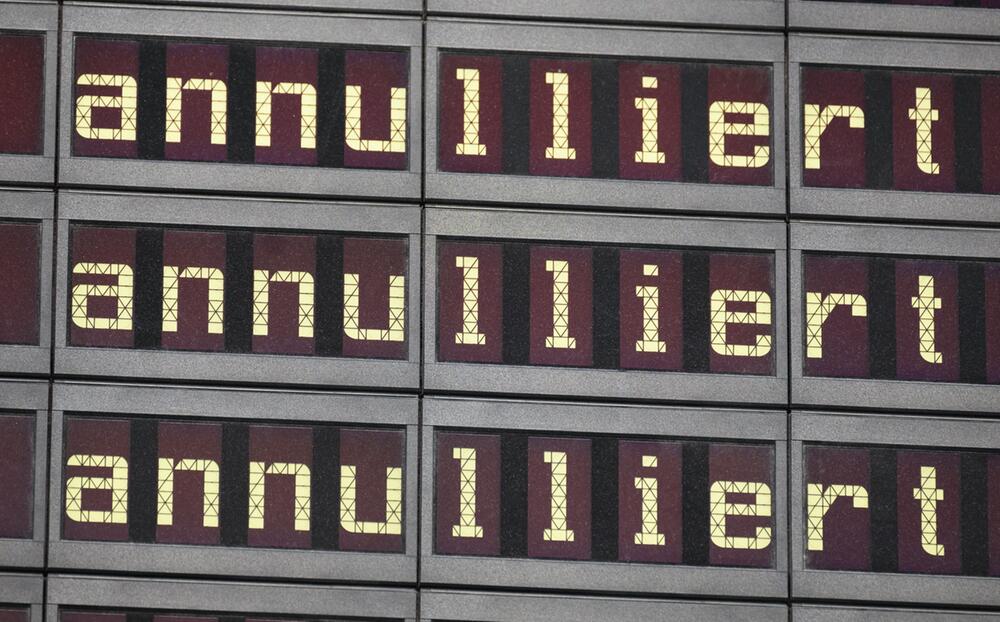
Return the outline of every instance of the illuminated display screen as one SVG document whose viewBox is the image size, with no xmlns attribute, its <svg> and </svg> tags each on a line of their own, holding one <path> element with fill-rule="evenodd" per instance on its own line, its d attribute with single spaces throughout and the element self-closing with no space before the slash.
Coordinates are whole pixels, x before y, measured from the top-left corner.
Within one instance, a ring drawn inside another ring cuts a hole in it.
<svg viewBox="0 0 1000 622">
<path fill-rule="evenodd" d="M 0 33 L 0 83 L 6 85 L 0 91 L 0 153 L 19 154 L 41 154 L 43 149 L 44 56 L 45 36 L 41 35 Z"/>
<path fill-rule="evenodd" d="M 807 444 L 804 450 L 806 501 L 806 567 L 818 569 L 987 576 L 1000 576 L 1000 454 L 994 453 L 917 448 L 843 447 Z"/>
<path fill-rule="evenodd" d="M 318 425 L 113 418 L 68 416 L 64 424 L 62 537 L 67 540 L 89 540 L 171 544 L 353 551 L 399 552 L 403 551 L 404 432 L 399 429 L 371 429 Z"/>
<path fill-rule="evenodd" d="M 0 267 L 0 289 L 3 293 L 4 304 L 0 312 L 0 344 L 38 345 L 39 341 L 40 246 L 41 232 L 38 223 L 0 222 Z"/>
<path fill-rule="evenodd" d="M 829 255 L 806 253 L 803 258 L 804 291 L 804 375 L 974 383 L 1000 383 L 1000 312 L 993 303 L 1000 295 L 1000 262 Z"/>
<path fill-rule="evenodd" d="M 659 248 L 624 248 L 603 246 L 448 239 L 438 240 L 438 360 L 523 365 L 550 365 L 595 368 L 732 373 L 770 375 L 774 373 L 773 331 L 774 253 L 715 252 Z"/>
<path fill-rule="evenodd" d="M 970 193 L 1000 193 L 1000 148 L 995 138 L 1000 132 L 1000 75 L 915 72 L 867 68 L 823 68 L 806 66 L 801 69 L 803 114 L 803 182 L 805 186 Z M 949 4 L 944 1 L 919 4 Z"/>
<path fill-rule="evenodd" d="M 773 185 L 772 136 L 772 71 L 766 66 L 621 60 L 612 58 L 560 57 L 455 52 L 442 54 L 439 61 L 438 166 L 441 171 L 642 180 L 761 185 Z"/>
<path fill-rule="evenodd" d="M 381 238 L 325 233 L 268 233 L 248 231 L 71 225 L 69 345 L 78 346 L 405 359 L 407 355 L 407 320 L 406 315 L 408 243 L 405 237 Z"/>
<path fill-rule="evenodd" d="M 478 433 L 439 430 L 435 436 L 435 508 L 434 547 L 437 554 L 536 558 L 769 568 L 774 565 L 774 445 L 557 435 L 549 433 Z"/>
<path fill-rule="evenodd" d="M 167 41 L 156 39 L 101 39 L 76 37 L 72 152 L 78 156 L 355 168 L 406 169 L 408 159 L 407 118 L 409 54 L 406 50 L 350 49 L 330 46 L 290 47 L 194 41 Z"/>
<path fill-rule="evenodd" d="M 0 456 L 3 456 L 4 468 L 0 475 L 0 496 L 4 501 L 4 508 L 0 515 L 0 538 L 32 538 L 33 503 L 34 453 L 35 424 L 34 416 L 0 412 Z M 0 611 L 0 622 L 8 622 L 8 618 L 3 617 L 6 612 Z"/>
</svg>

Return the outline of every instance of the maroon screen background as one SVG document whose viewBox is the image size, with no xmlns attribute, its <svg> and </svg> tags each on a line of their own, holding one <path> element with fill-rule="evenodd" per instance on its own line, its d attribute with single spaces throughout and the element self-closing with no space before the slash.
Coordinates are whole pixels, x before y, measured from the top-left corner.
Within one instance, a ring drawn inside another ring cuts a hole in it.
<svg viewBox="0 0 1000 622">
<path fill-rule="evenodd" d="M 87 612 L 71 612 L 61 611 L 59 615 L 60 622 L 126 622 L 126 614 L 122 613 L 102 613 L 89 611 Z"/>
<path fill-rule="evenodd" d="M 44 35 L 0 35 L 0 83 L 7 85 L 0 92 L 0 153 L 41 154 L 43 150 L 42 142 L 43 132 L 42 114 L 44 97 Z"/>
<path fill-rule="evenodd" d="M 728 324 L 726 329 L 727 341 L 732 344 L 755 344 L 757 334 L 772 334 L 772 349 L 766 356 L 758 357 L 720 355 L 710 348 L 710 372 L 720 373 L 774 374 L 774 349 L 777 344 L 773 336 L 777 305 L 782 303 L 774 298 L 773 255 L 732 253 L 711 253 L 709 263 L 709 295 L 719 289 L 765 291 L 770 295 L 772 304 L 771 326 L 752 324 Z M 757 306 L 753 303 L 729 302 L 726 308 L 731 311 L 754 311 Z"/>
<path fill-rule="evenodd" d="M 355 518 L 359 521 L 371 521 L 384 522 L 386 518 L 386 483 L 387 467 L 403 468 L 403 534 L 406 532 L 406 513 L 415 510 L 406 506 L 405 482 L 408 475 L 405 468 L 404 444 L 405 436 L 401 430 L 343 429 L 340 433 L 340 464 L 356 466 L 357 505 Z M 402 552 L 404 548 L 404 535 L 358 534 L 348 532 L 341 526 L 339 533 L 340 550 L 391 552 Z"/>
<path fill-rule="evenodd" d="M 986 265 L 984 269 L 985 283 L 985 298 L 984 304 L 986 316 L 986 379 L 988 383 L 1000 383 L 1000 305 L 995 301 L 1000 301 L 1000 263 L 991 263 Z M 994 301 L 991 305 L 989 301 Z"/>
<path fill-rule="evenodd" d="M 679 181 L 682 175 L 681 104 L 682 89 L 680 64 L 641 62 L 619 62 L 619 175 L 624 179 Z M 640 98 L 655 98 L 658 103 L 658 151 L 664 152 L 665 163 L 636 163 L 634 153 L 643 149 L 642 111 L 635 106 L 635 99 Z M 643 76 L 655 77 L 659 81 L 656 89 L 641 88 Z M 606 95 L 594 94 L 599 98 Z"/>
<path fill-rule="evenodd" d="M 820 551 L 806 551 L 806 564 L 808 568 L 836 570 L 871 570 L 870 509 L 855 508 L 851 497 L 839 497 L 829 508 L 824 517 L 824 549 Z M 871 494 L 870 460 L 869 449 L 805 445 L 804 450 L 805 472 L 805 484 L 821 484 L 824 489 L 832 485 L 861 485 Z M 806 500 L 805 519 L 805 529 L 808 529 L 808 500 Z M 870 499 L 868 504 L 879 503 L 879 499 Z"/>
<path fill-rule="evenodd" d="M 683 362 L 683 253 L 678 251 L 640 250 L 622 250 L 620 254 L 619 305 L 620 323 L 620 367 L 627 369 L 681 370 Z M 637 286 L 655 286 L 659 288 L 659 340 L 666 343 L 666 352 L 637 352 L 635 343 L 644 338 L 644 300 L 635 294 Z M 657 265 L 659 269 L 659 276 L 645 276 L 642 269 L 645 264 Z"/>
<path fill-rule="evenodd" d="M 76 99 L 83 95 L 106 96 L 121 96 L 121 87 L 83 86 L 76 85 L 78 78 L 84 74 L 129 75 L 138 83 L 139 63 L 139 43 L 132 41 L 121 41 L 90 39 L 76 37 L 75 44 L 74 111 Z M 73 140 L 73 154 L 79 156 L 117 157 L 134 158 L 138 156 L 138 141 L 89 139 L 82 136 L 75 130 L 75 116 L 74 112 L 72 132 Z M 121 126 L 121 110 L 116 108 L 93 108 L 91 123 L 94 128 L 117 128 Z M 137 127 L 146 120 L 137 117 L 136 122 Z"/>
<path fill-rule="evenodd" d="M 69 297 L 71 302 L 73 285 L 90 284 L 113 285 L 119 282 L 119 277 L 113 275 L 83 274 L 72 274 L 75 264 L 91 262 L 129 265 L 133 270 L 133 282 L 134 286 L 136 230 L 132 228 L 111 228 L 74 226 L 71 231 L 70 260 L 70 286 Z M 95 346 L 131 348 L 134 344 L 134 330 L 89 329 L 78 327 L 69 316 L 69 338 L 71 346 Z M 89 317 L 115 318 L 118 312 L 117 298 L 90 296 L 88 304 Z M 133 313 L 136 304 L 133 297 Z M 72 313 L 71 307 L 67 312 Z"/>
<path fill-rule="evenodd" d="M 248 529 L 247 545 L 256 547 L 311 548 L 311 531 L 295 531 L 295 475 L 272 475 L 265 475 L 264 506 L 264 529 Z M 249 428 L 249 461 L 265 462 L 265 468 L 273 463 L 286 463 L 305 464 L 312 471 L 313 447 L 312 428 L 302 426 L 254 425 Z M 311 515 L 310 527 L 317 518 Z"/>
<path fill-rule="evenodd" d="M 820 139 L 821 169 L 806 169 L 803 162 L 803 183 L 807 186 L 862 188 L 866 186 L 866 129 L 851 128 L 848 118 L 837 117 L 827 126 Z M 865 103 L 864 71 L 835 70 L 806 67 L 801 70 L 803 104 L 816 104 L 822 108 L 833 105 L 849 105 L 859 107 L 867 113 Z"/>
<path fill-rule="evenodd" d="M 774 541 L 779 535 L 774 523 L 774 454 L 773 447 L 735 444 L 722 444 L 710 444 L 709 449 L 709 486 L 718 481 L 742 481 L 767 483 L 772 492 L 772 517 L 728 516 L 726 523 L 728 535 L 753 537 L 758 526 L 770 526 L 772 531 L 772 545 L 760 550 L 725 549 L 709 543 L 709 565 L 730 566 L 746 566 L 768 568 L 773 566 Z M 753 495 L 731 494 L 727 496 L 727 503 L 753 503 Z"/>
<path fill-rule="evenodd" d="M 900 572 L 947 574 L 961 574 L 961 526 L 960 519 L 961 499 L 960 474 L 961 452 L 901 451 L 897 451 L 897 515 L 898 537 L 898 563 Z M 920 487 L 920 466 L 932 466 L 937 468 L 936 488 L 945 491 L 943 500 L 937 502 L 937 531 L 938 543 L 944 545 L 946 554 L 942 557 L 935 557 L 926 553 L 921 546 L 920 501 L 914 498 L 913 489 Z"/>
<path fill-rule="evenodd" d="M 182 94 L 181 131 L 181 143 L 165 142 L 164 157 L 169 160 L 224 161 L 228 158 L 227 144 L 215 145 L 211 143 L 212 116 L 211 111 L 212 92 L 205 90 L 183 90 Z M 228 85 L 228 73 L 229 55 L 227 46 L 179 43 L 168 43 L 166 47 L 166 77 L 171 78 L 220 80 Z M 227 112 L 227 131 L 229 121 Z"/>
<path fill-rule="evenodd" d="M 1000 76 L 983 77 L 980 83 L 981 95 L 981 104 L 980 109 L 981 119 L 982 155 L 982 191 L 988 193 L 1000 193 L 1000 141 L 995 140 L 1000 134 L 1000 106 L 995 105 L 1000 99 Z M 1000 0 L 994 6 L 1000 8 Z"/>
<path fill-rule="evenodd" d="M 442 432 L 435 435 L 436 464 L 435 469 L 435 552 L 440 554 L 463 555 L 500 555 L 500 435 L 450 433 Z M 457 447 L 472 448 L 476 449 L 476 524 L 482 528 L 483 534 L 482 538 L 458 538 L 452 536 L 452 526 L 460 524 L 461 486 L 461 462 L 453 457 L 453 450 Z"/>
<path fill-rule="evenodd" d="M 0 454 L 3 458 L 4 467 L 0 474 L 0 496 L 4 501 L 4 507 L 0 515 L 0 538 L 31 538 L 33 530 L 34 448 L 35 417 L 28 415 L 15 415 L 0 413 Z"/>
<path fill-rule="evenodd" d="M 708 106 L 717 101 L 758 102 L 766 104 L 770 112 L 770 134 L 773 134 L 773 120 L 776 114 L 771 99 L 772 84 L 771 70 L 765 67 L 739 67 L 723 65 L 710 65 L 708 75 Z M 708 160 L 709 182 L 755 185 L 773 185 L 773 173 L 774 149 L 770 136 L 727 136 L 725 140 L 727 153 L 739 155 L 753 155 L 756 145 L 771 145 L 770 158 L 766 166 L 758 168 L 743 168 L 721 167 Z M 727 114 L 726 118 L 728 122 L 753 123 L 752 115 Z M 709 137 L 705 135 L 705 141 L 709 142 Z"/>
<path fill-rule="evenodd" d="M 268 335 L 253 335 L 252 340 L 252 350 L 259 353 L 310 354 L 314 352 L 315 338 L 298 337 L 300 284 L 292 282 L 287 283 L 271 281 L 269 285 Z M 254 270 L 283 271 L 304 271 L 312 275 L 315 283 L 316 271 L 316 236 L 258 234 L 253 237 Z M 315 330 L 315 289 L 323 284 L 318 284 L 314 289 L 313 325 Z"/>
<path fill-rule="evenodd" d="M 503 294 L 502 287 L 502 245 L 490 243 L 458 242 L 438 242 L 438 360 L 446 361 L 502 363 L 503 328 L 502 323 Z M 486 343 L 481 345 L 473 343 L 456 344 L 455 335 L 463 331 L 463 269 L 456 266 L 455 259 L 460 256 L 478 257 L 479 261 L 479 332 L 486 336 Z"/>
<path fill-rule="evenodd" d="M 29 622 L 30 619 L 29 610 L 25 609 L 0 609 L 0 622 Z"/>
<path fill-rule="evenodd" d="M 153 622 L 216 622 L 219 618 L 204 616 L 193 616 L 171 615 L 153 615 Z"/>
<path fill-rule="evenodd" d="M 345 238 L 343 242 L 344 272 L 359 274 L 359 316 L 361 328 L 387 328 L 389 324 L 389 277 L 395 275 L 403 275 L 406 279 L 406 303 L 408 308 L 412 280 L 407 270 L 408 241 L 401 239 L 364 238 Z M 355 340 L 344 334 L 342 355 L 350 357 L 405 359 L 408 351 L 410 318 L 407 307 L 407 321 L 404 327 L 406 331 L 404 341 L 387 342 Z"/>
<path fill-rule="evenodd" d="M 70 456 L 77 454 L 124 457 L 131 465 L 130 446 L 130 421 L 126 419 L 104 419 L 67 417 L 64 424 L 63 472 L 62 509 L 62 538 L 71 540 L 128 541 L 129 527 L 127 523 L 111 524 L 73 521 L 65 514 L 66 482 L 72 477 L 112 478 L 112 468 L 84 467 L 72 467 L 66 466 Z M 83 510 L 108 511 L 112 509 L 113 495 L 111 490 L 83 490 Z"/>
<path fill-rule="evenodd" d="M 3 304 L 0 308 L 0 343 L 13 344 L 39 344 L 39 310 L 40 226 L 35 224 L 0 223 L 0 263 L 5 269 L 0 271 L 0 289 L 3 293 Z"/>
<path fill-rule="evenodd" d="M 502 57 L 443 54 L 440 60 L 439 89 L 438 168 L 443 171 L 493 173 L 500 173 L 502 165 L 503 146 Z M 486 155 L 457 155 L 456 145 L 464 142 L 464 82 L 455 77 L 458 68 L 479 69 L 479 143 L 486 146 Z"/>
<path fill-rule="evenodd" d="M 535 58 L 530 61 L 530 139 L 529 170 L 532 175 L 574 176 L 587 177 L 592 175 L 591 118 L 591 66 L 589 61 L 546 58 Z M 546 159 L 545 150 L 553 144 L 553 86 L 545 82 L 545 73 L 551 71 L 563 72 L 569 74 L 569 147 L 576 149 L 576 158 L 572 160 Z M 607 97 L 609 94 L 597 93 L 597 97 Z"/>
<path fill-rule="evenodd" d="M 209 280 L 205 279 L 180 278 L 178 284 L 177 332 L 162 332 L 161 346 L 166 349 L 213 351 L 223 351 L 225 346 L 225 335 L 208 333 Z M 226 237 L 224 233 L 174 230 L 163 230 L 163 266 L 178 266 L 180 274 L 187 268 L 215 268 L 225 273 L 226 263 Z"/>
<path fill-rule="evenodd" d="M 894 188 L 904 190 L 941 191 L 955 191 L 955 165 L 953 83 L 951 75 L 932 75 L 900 72 L 892 74 L 893 110 L 893 170 Z M 933 109 L 939 110 L 939 120 L 932 123 L 932 146 L 933 162 L 940 164 L 940 173 L 934 176 L 923 172 L 917 167 L 916 144 L 916 122 L 908 118 L 908 110 L 916 105 L 915 92 L 916 87 L 930 88 L 932 92 L 931 102 Z"/>
<path fill-rule="evenodd" d="M 987 477 L 988 499 L 988 522 L 989 574 L 993 576 L 1000 576 L 1000 454 L 994 453 L 988 457 Z"/>
<path fill-rule="evenodd" d="M 585 560 L 591 557 L 591 443 L 590 439 L 537 437 L 528 437 L 528 517 L 527 550 L 529 557 Z M 544 461 L 544 451 L 558 451 L 567 453 L 567 528 L 574 530 L 574 542 L 556 542 L 543 540 L 544 530 L 549 528 L 551 519 L 551 465 Z"/>
<path fill-rule="evenodd" d="M 908 380 L 959 381 L 958 297 L 958 264 L 954 262 L 911 260 L 897 260 L 896 265 L 896 332 L 897 378 Z M 936 310 L 935 325 L 936 351 L 943 353 L 943 364 L 928 363 L 921 358 L 919 351 L 919 311 L 912 306 L 912 298 L 919 294 L 918 275 L 933 275 L 935 283 L 935 298 L 941 298 L 942 308 Z"/>
<path fill-rule="evenodd" d="M 301 144 L 301 97 L 297 95 L 273 93 L 272 97 L 271 124 L 271 147 L 255 147 L 255 162 L 265 164 L 315 165 L 317 161 L 317 149 L 302 149 Z M 314 49 L 285 47 L 257 47 L 256 52 L 256 81 L 270 81 L 272 85 L 283 82 L 308 83 L 315 89 L 318 83 L 318 52 Z"/>
<path fill-rule="evenodd" d="M 168 526 L 158 525 L 156 529 L 156 543 L 218 545 L 220 537 L 220 528 L 204 527 L 203 518 L 204 473 L 198 471 L 174 470 L 173 524 Z M 162 420 L 158 425 L 158 458 L 175 460 L 198 459 L 212 460 L 222 468 L 222 452 L 221 448 L 222 428 L 221 424 L 167 422 Z M 270 477 L 266 483 L 269 488 L 272 482 Z M 270 517 L 265 515 L 266 522 Z"/>
<path fill-rule="evenodd" d="M 634 562 L 680 563 L 682 559 L 683 544 L 682 523 L 682 447 L 680 443 L 657 441 L 629 441 L 623 440 L 618 443 L 619 474 L 618 547 L 620 561 Z M 641 491 L 634 485 L 637 477 L 657 479 L 658 532 L 665 536 L 664 546 L 635 544 L 634 535 L 642 532 L 643 505 Z M 657 456 L 658 463 L 656 467 L 642 467 L 643 455 Z"/>
<path fill-rule="evenodd" d="M 804 374 L 808 376 L 825 376 L 866 378 L 870 376 L 869 350 L 869 317 L 855 317 L 849 305 L 839 305 L 833 309 L 822 326 L 823 358 L 807 358 L 805 352 L 808 343 L 806 332 L 802 334 L 803 344 Z M 805 292 L 818 292 L 824 297 L 832 293 L 860 294 L 870 302 L 868 287 L 868 259 L 859 257 L 835 257 L 820 255 L 804 254 L 803 261 Z M 805 310 L 805 295 L 801 303 Z"/>
<path fill-rule="evenodd" d="M 592 362 L 593 322 L 592 285 L 592 249 L 588 247 L 550 246 L 533 246 L 530 250 L 530 336 L 529 361 L 533 364 L 551 365 L 590 366 Z M 546 260 L 560 260 L 569 262 L 569 336 L 576 339 L 576 349 L 545 348 L 546 338 L 553 334 L 553 286 L 555 273 L 545 270 Z"/>
<path fill-rule="evenodd" d="M 390 136 L 390 108 L 391 88 L 408 87 L 408 57 L 406 53 L 350 50 L 345 53 L 345 66 L 346 84 L 361 86 L 362 112 L 362 139 L 388 140 Z M 359 152 L 350 148 L 344 143 L 344 163 L 346 167 L 362 168 L 406 169 L 408 153 Z M 407 149 L 412 142 L 408 133 L 407 138 Z M 407 132 L 411 125 L 408 119 Z M 407 90 L 408 99 L 411 93 Z"/>
</svg>

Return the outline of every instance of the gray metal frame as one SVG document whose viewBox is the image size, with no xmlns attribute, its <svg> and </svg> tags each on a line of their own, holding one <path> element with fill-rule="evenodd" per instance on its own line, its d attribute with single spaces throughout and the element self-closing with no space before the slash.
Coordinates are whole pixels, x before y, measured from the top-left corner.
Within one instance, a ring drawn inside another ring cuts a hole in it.
<svg viewBox="0 0 1000 622">
<path fill-rule="evenodd" d="M 928 611 L 909 609 L 893 609 L 881 608 L 845 607 L 829 605 L 793 605 L 791 609 L 791 618 L 796 621 L 813 622 L 907 622 L 914 620 L 932 622 L 973 622 L 978 621 L 995 622 L 1000 615 L 996 613 L 952 611 Z"/>
<path fill-rule="evenodd" d="M 41 575 L 17 574 L 0 573 L 0 610 L 8 605 L 29 607 L 29 622 L 43 622 L 44 616 L 43 606 L 44 588 L 44 580 Z"/>
<path fill-rule="evenodd" d="M 56 299 L 55 368 L 56 375 L 139 377 L 164 379 L 286 383 L 346 387 L 416 388 L 419 384 L 420 328 L 420 209 L 414 206 L 376 204 L 322 203 L 316 201 L 189 197 L 83 191 L 60 191 L 60 220 L 56 270 L 57 295 Z M 89 221 L 129 224 L 234 227 L 259 227 L 316 231 L 331 230 L 408 235 L 409 244 L 407 308 L 408 356 L 406 360 L 365 359 L 357 358 L 79 347 L 68 346 L 69 223 Z"/>
<path fill-rule="evenodd" d="M 0 380 L 0 411 L 20 411 L 33 414 L 35 419 L 33 467 L 33 533 L 31 539 L 16 539 L 0 538 L 0 566 L 15 568 L 42 568 L 44 564 L 46 540 L 45 536 L 47 484 L 46 478 L 49 399 L 47 382 L 32 380 Z M 0 576 L 0 588 L 5 584 Z M 2 593 L 0 593 L 0 602 L 4 602 Z"/>
<path fill-rule="evenodd" d="M 307 8 L 313 10 L 330 12 L 351 11 L 378 11 L 388 13 L 408 13 L 419 14 L 422 9 L 422 3 L 418 0 L 208 0 L 202 3 L 198 0 L 146 0 L 150 3 L 155 4 L 190 3 L 244 6 L 251 5 L 259 5 L 274 8 Z M 128 2 L 131 0 L 78 0 L 82 2 Z"/>
<path fill-rule="evenodd" d="M 246 583 L 231 581 L 226 582 L 118 577 L 89 577 L 52 574 L 48 580 L 48 593 L 45 611 L 47 622 L 59 622 L 59 608 L 98 607 L 105 610 L 136 608 L 163 610 L 223 612 L 248 615 L 274 615 L 367 618 L 389 618 L 413 622 L 416 618 L 416 594 L 414 590 L 391 588 Z"/>
<path fill-rule="evenodd" d="M 789 36 L 788 96 L 789 116 L 790 210 L 792 215 L 835 216 L 983 222 L 1000 222 L 999 196 L 986 194 L 808 187 L 802 184 L 802 111 L 800 70 L 802 64 L 883 68 L 1000 72 L 1000 42 L 951 42 L 936 40 L 908 40 L 837 35 L 793 35 Z M 862 15 L 874 5 L 837 3 L 853 16 Z M 995 32 L 1000 32 L 1000 10 L 989 9 L 994 25 Z M 879 10 L 890 11 L 905 7 L 883 5 Z M 821 5 L 827 3 L 807 0 L 809 4 Z M 944 7 L 912 7 L 922 9 L 940 9 Z"/>
<path fill-rule="evenodd" d="M 420 197 L 422 72 L 421 23 L 413 17 L 339 16 L 315 13 L 286 13 L 240 10 L 221 7 L 207 8 L 164 6 L 145 8 L 66 2 L 63 11 L 63 54 L 61 60 L 61 118 L 67 120 L 60 137 L 60 183 L 169 189 L 187 188 L 266 193 L 299 193 L 328 196 L 368 196 L 415 199 Z M 219 163 L 73 156 L 71 151 L 74 35 L 93 32 L 131 35 L 318 43 L 381 45 L 409 48 L 410 56 L 408 95 L 408 170 L 392 171 L 369 169 L 330 168 L 278 165 Z"/>
<path fill-rule="evenodd" d="M 428 0 L 428 14 L 451 14 L 474 15 L 484 17 L 513 17 L 535 19 L 569 19 L 611 22 L 619 21 L 661 23 L 720 25 L 743 27 L 763 27 L 780 28 L 784 26 L 784 2 L 780 0 L 708 0 L 696 2 L 658 2 L 654 0 L 630 3 L 627 13 L 623 13 L 622 8 L 613 3 L 591 2 L 576 0 L 550 0 L 541 4 L 528 0 Z"/>
<path fill-rule="evenodd" d="M 0 154 L 0 182 L 41 183 L 50 183 L 54 180 L 56 131 L 56 84 L 58 49 L 58 7 L 55 2 L 45 3 L 23 0 L 16 2 L 5 1 L 0 2 L 0 27 L 5 30 L 42 32 L 45 36 L 45 45 L 42 128 L 43 136 L 43 151 L 41 155 L 10 154 Z"/>
<path fill-rule="evenodd" d="M 421 579 L 423 583 L 555 590 L 559 589 L 710 596 L 781 598 L 787 597 L 787 519 L 786 414 L 782 412 L 745 411 L 699 408 L 680 408 L 529 402 L 525 401 L 427 397 L 423 403 L 421 554 Z M 437 428 L 464 428 L 634 435 L 645 435 L 767 441 L 775 443 L 774 538 L 775 569 L 761 569 L 608 562 L 601 562 L 439 555 L 434 553 L 434 435 Z"/>
<path fill-rule="evenodd" d="M 586 596 L 559 596 L 534 594 L 467 592 L 455 592 L 434 589 L 421 591 L 421 620 L 478 620 L 484 622 L 522 622 L 530 620 L 544 620 L 548 622 L 605 622 L 609 620 L 634 621 L 668 620 L 680 622 L 739 620 L 746 622 L 789 622 L 788 608 L 784 605 L 757 603 L 732 603 L 649 600 Z"/>
<path fill-rule="evenodd" d="M 1000 39 L 1000 15 L 996 9 L 935 6 L 869 4 L 846 4 L 842 2 L 827 2 L 811 0 L 788 0 L 788 24 L 792 29 L 888 32 L 934 35 L 959 35 L 965 37 L 979 37 Z"/>
<path fill-rule="evenodd" d="M 838 414 L 822 412 L 793 411 L 790 472 L 791 492 L 792 590 L 796 597 L 862 601 L 919 603 L 929 605 L 942 604 L 997 607 L 1000 603 L 1000 578 L 961 576 L 815 570 L 806 569 L 804 565 L 804 488 L 803 443 L 822 442 L 865 445 L 928 446 L 977 449 L 1000 449 L 1000 421 L 992 420 L 919 417 L 915 416 L 862 414 Z"/>
<path fill-rule="evenodd" d="M 206 388 L 55 382 L 53 392 L 49 519 L 49 568 L 56 570 L 100 570 L 130 573 L 145 572 L 298 579 L 372 581 L 403 583 L 416 583 L 418 509 L 418 405 L 416 397 L 383 395 L 261 390 L 211 389 Z M 405 428 L 405 502 L 404 553 L 382 553 L 129 543 L 65 540 L 60 536 L 63 513 L 63 425 L 66 412 L 117 415 L 223 419 L 265 419 L 271 421 L 389 425 Z"/>
<path fill-rule="evenodd" d="M 427 46 L 425 127 L 426 195 L 429 200 L 465 201 L 474 200 L 644 209 L 755 213 L 785 215 L 785 127 L 784 40 L 781 34 L 701 32 L 639 28 L 497 23 L 437 18 L 427 21 Z M 774 185 L 756 186 L 516 175 L 443 172 L 437 169 L 438 81 L 439 52 L 444 49 L 601 55 L 606 56 L 662 57 L 667 59 L 765 63 L 773 70 L 772 147 Z M 702 6 L 705 2 L 662 2 L 661 7 Z M 617 11 L 621 8 L 611 3 L 576 3 Z M 739 0 L 749 7 L 755 4 Z M 773 4 L 770 0 L 756 4 Z"/>
<path fill-rule="evenodd" d="M 789 276 L 791 303 L 791 404 L 819 407 L 830 406 L 895 409 L 947 411 L 997 412 L 1000 389 L 997 385 L 803 376 L 804 342 L 803 251 L 909 255 L 927 258 L 938 256 L 971 258 L 985 260 L 1000 259 L 1000 230 L 992 229 L 952 228 L 947 229 L 912 225 L 839 224 L 792 222 L 790 232 L 790 255 Z"/>
<path fill-rule="evenodd" d="M 51 349 L 52 270 L 54 202 L 55 194 L 50 191 L 27 189 L 10 189 L 0 188 L 0 221 L 9 219 L 37 221 L 41 227 L 39 254 L 39 305 L 38 309 L 39 345 L 0 344 L 0 374 L 28 374 L 37 375 L 49 373 Z M 5 166 L 0 159 L 0 171 Z"/>
<path fill-rule="evenodd" d="M 639 215 L 611 216 L 587 213 L 430 206 L 426 209 L 424 247 L 425 387 L 430 390 L 465 391 L 653 399 L 721 401 L 726 394 L 743 404 L 786 404 L 787 395 L 787 355 L 785 306 L 779 302 L 786 299 L 785 224 L 773 222 Z M 645 244 L 720 247 L 729 249 L 774 251 L 775 296 L 773 333 L 774 337 L 775 376 L 630 370 L 626 371 L 581 368 L 445 362 L 437 361 L 437 236 L 460 236 L 505 239 L 529 239 L 594 243 Z"/>
</svg>

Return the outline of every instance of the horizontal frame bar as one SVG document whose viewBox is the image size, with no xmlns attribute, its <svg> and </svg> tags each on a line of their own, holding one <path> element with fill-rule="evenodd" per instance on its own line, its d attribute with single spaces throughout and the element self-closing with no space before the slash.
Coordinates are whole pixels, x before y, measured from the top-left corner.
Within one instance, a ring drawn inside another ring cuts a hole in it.
<svg viewBox="0 0 1000 622">
<path fill-rule="evenodd" d="M 809 0 L 788 0 L 788 22 L 790 28 L 810 30 L 833 30 L 911 33 L 935 36 L 942 35 L 954 35 L 990 38 L 1000 38 L 1000 18 L 995 9 L 982 9 L 963 7 L 886 5 L 882 4 L 857 4 L 845 5 L 839 2 L 824 2 Z"/>
</svg>

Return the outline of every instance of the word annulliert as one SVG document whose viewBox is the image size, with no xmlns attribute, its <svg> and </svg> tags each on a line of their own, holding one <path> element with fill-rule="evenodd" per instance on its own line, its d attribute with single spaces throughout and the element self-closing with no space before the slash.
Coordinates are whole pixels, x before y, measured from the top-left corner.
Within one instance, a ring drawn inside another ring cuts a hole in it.
<svg viewBox="0 0 1000 622">
<path fill-rule="evenodd" d="M 398 552 L 403 549 L 404 503 L 404 431 L 315 425 L 110 418 L 69 416 L 64 423 L 62 538 L 72 540 L 126 541 L 171 544 Z"/>
<path fill-rule="evenodd" d="M 404 359 L 407 354 L 407 282 L 408 241 L 402 237 L 375 237 L 295 232 L 281 233 L 89 226 L 72 225 L 70 247 L 69 345 L 82 346 Z"/>
<path fill-rule="evenodd" d="M 404 169 L 408 161 L 407 117 L 409 57 L 407 52 L 325 47 L 282 47 L 178 41 L 93 39 L 80 37 L 75 40 L 73 155 L 86 156 L 358 168 Z"/>
</svg>

